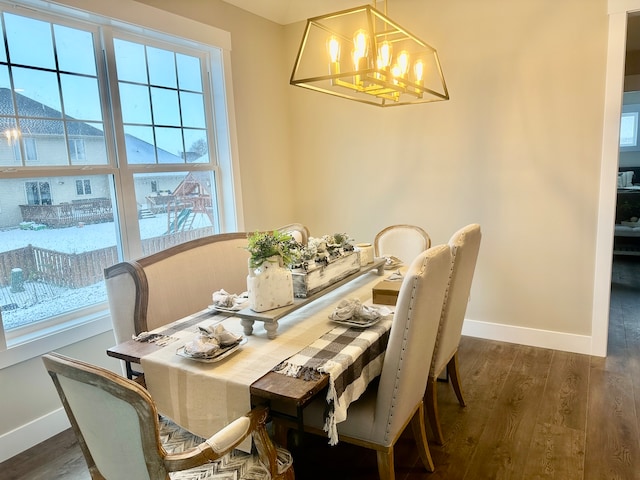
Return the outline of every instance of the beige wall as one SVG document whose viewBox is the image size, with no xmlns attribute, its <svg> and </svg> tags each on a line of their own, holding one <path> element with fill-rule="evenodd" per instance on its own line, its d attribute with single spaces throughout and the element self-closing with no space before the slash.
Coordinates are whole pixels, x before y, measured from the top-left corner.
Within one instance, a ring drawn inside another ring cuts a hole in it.
<svg viewBox="0 0 640 480">
<path fill-rule="evenodd" d="M 453 231 L 470 222 L 481 223 L 484 235 L 467 317 L 477 321 L 590 336 L 598 185 L 600 164 L 607 29 L 606 2 L 581 0 L 477 1 L 396 0 L 389 7 L 389 15 L 438 50 L 451 97 L 449 102 L 381 109 L 301 89 L 292 90 L 292 138 L 298 219 L 308 223 L 312 233 L 344 229 L 361 241 L 370 240 L 379 229 L 391 223 L 413 222 L 427 229 L 436 243 L 447 241 Z M 293 55 L 303 24 L 287 28 L 289 55 Z"/>
<path fill-rule="evenodd" d="M 394 0 L 389 7 L 389 15 L 438 49 L 451 97 L 451 101 L 383 110 L 288 86 L 288 80 L 303 24 L 282 27 L 215 0 L 146 0 L 142 2 L 231 31 L 233 82 L 245 228 L 267 228 L 295 221 L 307 223 L 313 235 L 345 230 L 359 241 L 371 240 L 377 231 L 390 223 L 416 223 L 427 229 L 436 243 L 445 242 L 456 229 L 472 221 L 482 224 L 484 236 L 467 317 L 479 334 L 514 329 L 523 335 L 540 334 L 565 338 L 569 349 L 591 335 L 595 247 L 607 42 L 607 0 L 521 0 L 512 3 L 499 0 Z M 33 408 L 21 404 L 21 384 L 45 381 L 36 360 L 0 371 L 1 385 L 16 385 L 0 399 L 0 437 L 58 408 L 49 386 Z M 65 350 L 94 363 L 106 362 L 103 352 L 113 341 L 106 333 Z M 38 388 L 30 388 L 31 395 L 38 395 Z"/>
</svg>

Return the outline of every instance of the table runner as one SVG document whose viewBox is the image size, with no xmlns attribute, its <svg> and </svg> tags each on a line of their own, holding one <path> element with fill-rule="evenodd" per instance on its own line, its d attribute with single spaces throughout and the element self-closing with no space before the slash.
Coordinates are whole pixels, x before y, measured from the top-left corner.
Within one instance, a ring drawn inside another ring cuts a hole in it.
<svg viewBox="0 0 640 480">
<path fill-rule="evenodd" d="M 258 321 L 254 326 L 254 334 L 247 337 L 248 341 L 235 353 L 220 362 L 212 363 L 202 363 L 176 355 L 176 350 L 197 335 L 197 324 L 207 326 L 220 321 L 228 331 L 239 334 L 243 333 L 239 318 L 200 312 L 168 326 L 157 329 L 154 333 L 172 332 L 167 334 L 179 340 L 141 358 L 147 387 L 159 411 L 186 429 L 200 436 L 207 438 L 250 410 L 250 385 L 284 360 L 294 355 L 336 326 L 327 318 L 340 300 L 347 297 L 363 300 L 371 297 L 371 288 L 381 279 L 372 272 L 337 289 L 281 319 L 277 338 L 268 340 L 264 328 Z M 250 439 L 240 447 L 247 452 L 250 447 Z"/>
<path fill-rule="evenodd" d="M 325 421 L 324 429 L 328 434 L 331 446 L 338 443 L 337 424 L 347 419 L 347 410 L 350 403 L 358 399 L 366 389 L 369 382 L 381 373 L 383 361 L 393 316 L 391 313 L 373 326 L 366 328 L 352 328 L 340 326 L 333 329 L 295 355 L 274 368 L 275 372 L 300 378 L 312 377 L 320 372 L 329 374 L 329 386 L 327 395 L 328 411 Z"/>
</svg>

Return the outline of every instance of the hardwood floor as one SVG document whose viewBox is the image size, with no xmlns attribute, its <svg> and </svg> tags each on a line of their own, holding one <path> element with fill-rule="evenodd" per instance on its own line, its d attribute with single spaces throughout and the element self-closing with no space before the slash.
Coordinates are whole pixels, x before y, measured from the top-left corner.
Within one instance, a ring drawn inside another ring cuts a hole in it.
<svg viewBox="0 0 640 480">
<path fill-rule="evenodd" d="M 396 449 L 396 476 L 397 480 L 554 479 L 567 480 L 640 479 L 640 416 L 635 412 L 640 412 L 640 258 L 619 258 L 614 260 L 608 358 L 601 358 L 505 343 L 464 337 L 460 347 L 460 368 L 467 407 L 459 407 L 452 389 L 442 382 L 438 386 L 440 413 L 445 442 L 444 446 L 430 445 L 436 470 L 432 475 L 424 470 L 414 448 L 410 432 L 401 438 Z M 374 452 L 344 444 L 333 447 L 327 446 L 325 438 L 305 436 L 299 446 L 289 445 L 295 460 L 296 477 L 301 480 L 312 479 L 368 480 L 377 478 L 376 456 Z M 69 430 L 0 465 L 0 480 L 86 480 L 90 479 L 84 460 Z"/>
</svg>

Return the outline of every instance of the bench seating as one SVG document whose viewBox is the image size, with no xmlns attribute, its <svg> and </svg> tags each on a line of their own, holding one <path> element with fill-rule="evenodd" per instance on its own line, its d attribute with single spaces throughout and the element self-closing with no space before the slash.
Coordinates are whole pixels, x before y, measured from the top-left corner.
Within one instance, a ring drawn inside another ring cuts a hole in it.
<svg viewBox="0 0 640 480">
<path fill-rule="evenodd" d="M 186 242 L 137 260 L 121 262 L 105 269 L 105 282 L 116 342 L 121 343 L 144 331 L 150 331 L 203 309 L 212 303 L 212 292 L 222 289 L 237 294 L 246 291 L 249 253 L 246 249 L 247 243 L 247 232 L 214 235 Z"/>
<path fill-rule="evenodd" d="M 105 283 L 116 343 L 122 343 L 143 332 L 150 331 L 199 311 L 212 304 L 212 292 L 223 289 L 230 293 L 239 294 L 247 290 L 248 261 L 251 254 L 247 251 L 249 232 L 238 232 L 213 235 L 186 242 L 136 260 L 120 262 L 104 270 Z M 290 234 L 298 241 L 306 245 L 309 235 L 308 229 L 302 224 L 294 223 L 277 229 Z M 127 377 L 140 376 L 139 381 L 143 381 L 139 373 L 127 371 Z"/>
</svg>

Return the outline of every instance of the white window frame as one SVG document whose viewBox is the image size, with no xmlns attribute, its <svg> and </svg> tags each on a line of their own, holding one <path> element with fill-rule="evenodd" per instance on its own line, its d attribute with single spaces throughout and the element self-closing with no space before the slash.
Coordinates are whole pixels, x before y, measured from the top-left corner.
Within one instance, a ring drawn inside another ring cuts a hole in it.
<svg viewBox="0 0 640 480">
<path fill-rule="evenodd" d="M 124 0 L 59 0 L 55 3 L 38 0 L 22 0 L 14 1 L 0 0 L 1 4 L 14 6 L 17 14 L 25 7 L 23 15 L 33 10 L 63 15 L 78 21 L 87 21 L 101 25 L 105 32 L 112 26 L 136 34 L 158 38 L 170 36 L 180 39 L 188 45 L 192 42 L 210 47 L 210 62 L 207 66 L 213 88 L 213 103 L 215 144 L 210 142 L 210 148 L 216 147 L 215 157 L 220 168 L 219 173 L 218 198 L 221 231 L 236 231 L 244 229 L 240 183 L 233 95 L 231 84 L 230 34 L 222 30 L 138 3 Z M 0 369 L 35 357 L 47 352 L 111 330 L 107 303 L 88 309 L 84 317 L 72 317 L 45 327 L 36 335 L 29 333 L 11 340 L 9 349 L 0 316 Z M 132 187 L 129 194 L 123 194 L 122 186 L 116 185 L 119 190 L 118 217 L 128 235 L 139 236 L 136 211 L 123 208 L 124 203 L 135 201 Z M 118 175 L 118 170 L 112 165 L 88 167 L 92 174 Z M 124 258 L 132 258 L 141 253 L 135 249 L 135 238 L 133 243 L 122 243 Z M 56 169 L 44 167 L 35 172 L 32 176 L 42 177 L 53 174 Z M 18 175 L 9 170 L 5 176 L 19 178 L 25 173 Z M 180 171 L 180 165 L 176 165 L 175 171 Z M 110 152 L 109 158 L 116 157 Z"/>
</svg>

